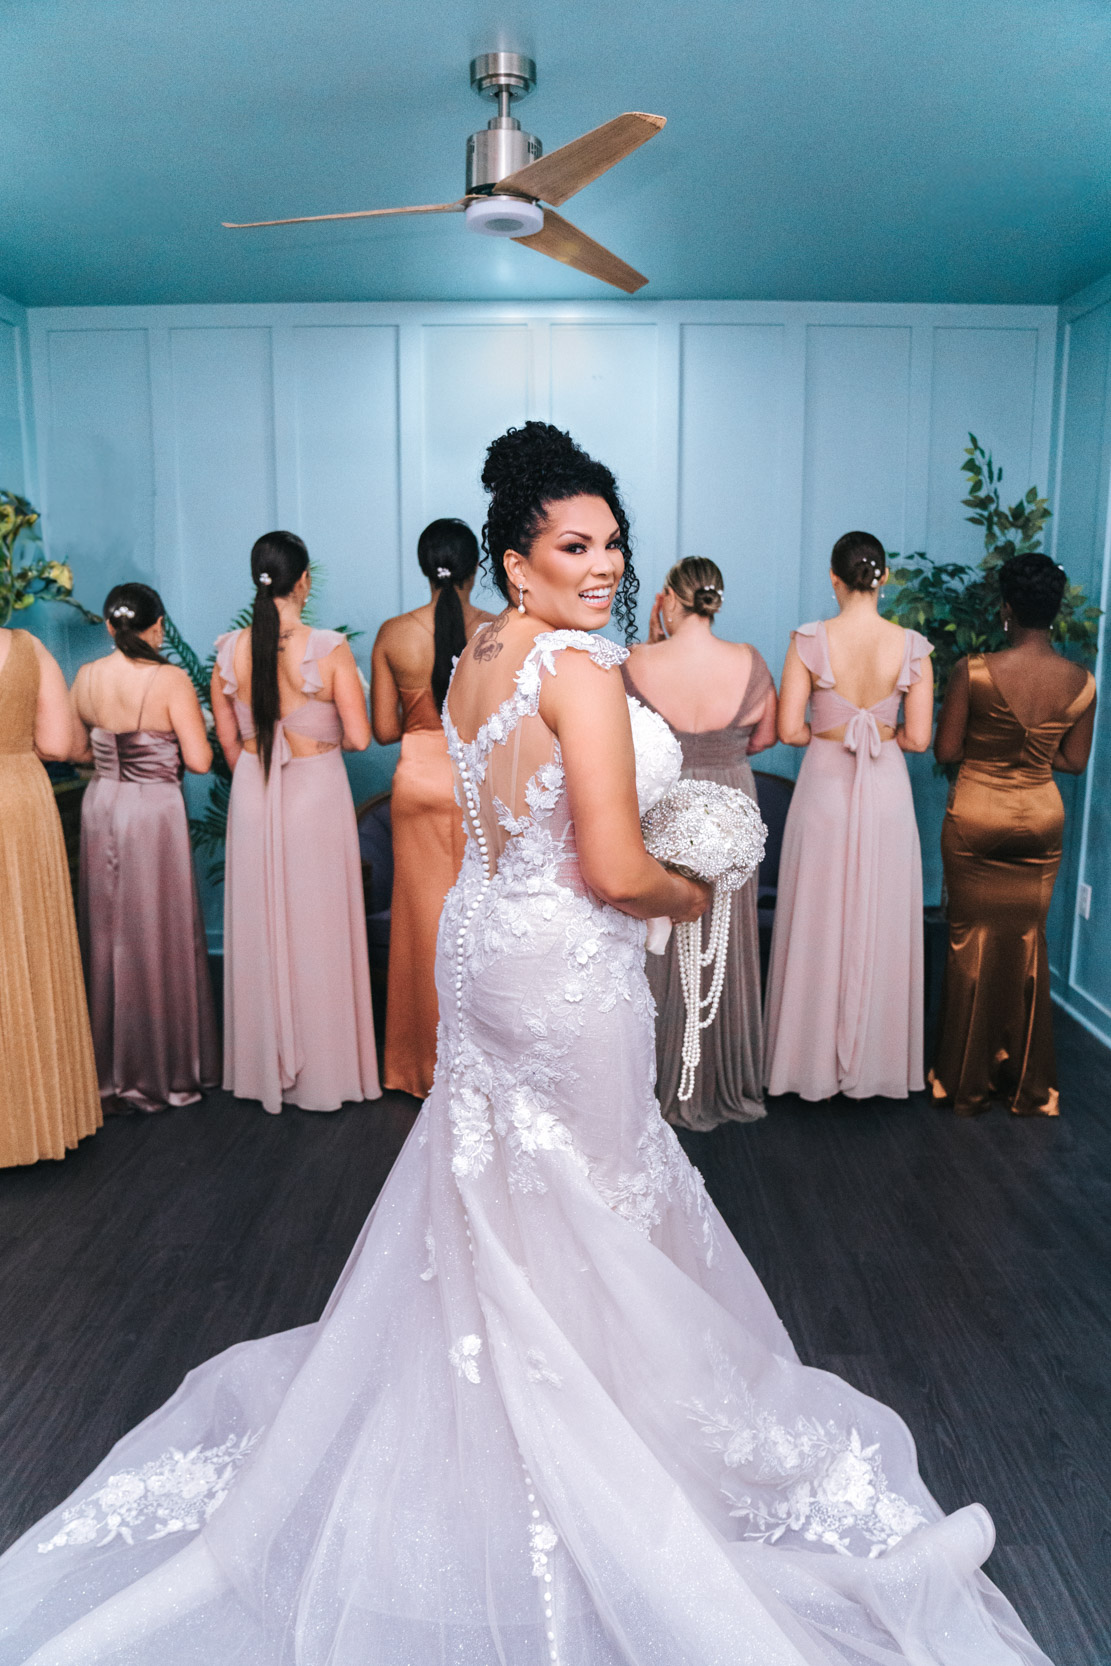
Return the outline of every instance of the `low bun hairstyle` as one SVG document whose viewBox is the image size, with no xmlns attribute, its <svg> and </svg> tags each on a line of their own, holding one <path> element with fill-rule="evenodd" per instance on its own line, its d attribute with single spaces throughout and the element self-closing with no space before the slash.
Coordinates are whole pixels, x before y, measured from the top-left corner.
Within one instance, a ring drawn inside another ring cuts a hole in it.
<svg viewBox="0 0 1111 1666">
<path fill-rule="evenodd" d="M 687 612 L 712 619 L 721 608 L 723 599 L 723 576 L 717 564 L 707 558 L 688 557 L 674 564 L 665 578 L 664 586 L 672 591 L 678 601 Z"/>
<path fill-rule="evenodd" d="M 429 524 L 418 538 L 417 557 L 422 571 L 437 593 L 434 614 L 435 655 L 431 683 L 432 691 L 438 710 L 442 711 L 454 660 L 466 645 L 465 619 L 458 588 L 472 579 L 477 569 L 479 557 L 478 541 L 470 527 L 461 519 L 441 518 Z"/>
<path fill-rule="evenodd" d="M 1051 626 L 1060 609 L 1067 583 L 1067 576 L 1063 568 L 1041 551 L 1011 556 L 997 570 L 1001 598 L 1010 608 L 1017 624 L 1025 628 L 1045 629 Z"/>
<path fill-rule="evenodd" d="M 114 586 L 109 592 L 103 604 L 104 618 L 112 627 L 116 648 L 129 658 L 163 665 L 169 662 L 138 634 L 154 626 L 166 613 L 160 595 L 151 587 L 139 582 L 130 582 Z"/>
<path fill-rule="evenodd" d="M 277 673 L 280 629 L 277 599 L 289 595 L 309 566 L 308 548 L 298 535 L 280 530 L 262 535 L 253 546 L 250 560 L 251 574 L 256 586 L 251 625 L 251 709 L 257 733 L 257 745 L 265 780 L 269 776 L 275 727 L 281 715 Z"/>
<path fill-rule="evenodd" d="M 882 543 L 871 534 L 861 531 L 851 531 L 839 538 L 833 547 L 830 564 L 835 575 L 851 590 L 861 592 L 873 591 L 877 589 L 887 567 L 887 557 Z"/>
<path fill-rule="evenodd" d="M 526 557 L 545 520 L 547 505 L 580 496 L 601 497 L 616 519 L 625 566 L 614 600 L 613 614 L 628 643 L 635 639 L 636 625 L 635 613 L 639 582 L 632 563 L 629 522 L 618 493 L 615 477 L 605 465 L 593 459 L 575 443 L 569 434 L 550 424 L 530 420 L 520 428 L 511 428 L 489 446 L 481 479 L 490 496 L 488 516 L 482 530 L 482 546 L 489 558 L 492 581 L 508 603 L 510 596 L 504 565 L 505 552 L 513 550 Z"/>
</svg>

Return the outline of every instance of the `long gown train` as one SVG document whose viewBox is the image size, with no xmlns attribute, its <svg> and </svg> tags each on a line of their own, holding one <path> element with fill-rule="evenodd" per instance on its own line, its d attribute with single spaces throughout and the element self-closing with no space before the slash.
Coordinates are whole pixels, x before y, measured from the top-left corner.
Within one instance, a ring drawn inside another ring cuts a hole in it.
<svg viewBox="0 0 1111 1666">
<path fill-rule="evenodd" d="M 990 1521 L 976 1506 L 945 1519 L 918 1477 L 911 1435 L 895 1414 L 832 1376 L 801 1365 L 764 1291 L 655 1104 L 652 1012 L 643 966 L 643 925 L 595 900 L 580 879 L 558 745 L 538 713 L 540 682 L 572 647 L 612 670 L 625 652 L 602 640 L 562 631 L 539 636 L 509 697 L 469 744 L 445 720 L 469 830 L 463 869 L 442 916 L 436 965 L 442 1031 L 435 1085 L 319 1323 L 232 1349 L 193 1372 L 175 1398 L 121 1442 L 87 1484 L 0 1560 L 0 1663 L 52 1661 L 146 1666 L 644 1666 L 1033 1666 L 1046 1660 L 978 1566 L 991 1546 Z M 62 1628 L 95 1611 L 66 1642 Z"/>
</svg>

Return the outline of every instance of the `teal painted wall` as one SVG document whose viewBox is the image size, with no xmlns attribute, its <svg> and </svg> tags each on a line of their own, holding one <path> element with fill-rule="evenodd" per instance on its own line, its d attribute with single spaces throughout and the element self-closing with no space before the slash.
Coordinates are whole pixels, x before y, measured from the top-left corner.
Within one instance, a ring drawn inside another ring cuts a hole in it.
<svg viewBox="0 0 1111 1666">
<path fill-rule="evenodd" d="M 841 531 L 865 525 L 892 547 L 974 562 L 980 548 L 960 506 L 962 447 L 970 427 L 991 447 L 1012 481 L 1045 485 L 1049 473 L 1058 311 L 1045 307 L 614 301 L 595 303 L 323 304 L 30 310 L 27 317 L 40 497 L 52 553 L 73 563 L 81 596 L 96 608 L 110 584 L 132 576 L 155 584 L 187 636 L 202 653 L 249 597 L 246 554 L 257 533 L 278 524 L 301 532 L 324 570 L 316 617 L 365 631 L 357 650 L 364 667 L 380 620 L 427 596 L 413 554 L 419 529 L 436 514 L 461 514 L 477 528 L 484 510 L 478 479 L 485 444 L 506 426 L 533 416 L 558 421 L 615 468 L 631 511 L 645 604 L 678 554 L 711 553 L 727 576 L 722 633 L 754 641 L 778 674 L 792 625 L 831 610 L 827 551 Z M 36 607 L 32 620 L 69 670 L 101 649 L 102 637 L 65 609 Z M 926 759 L 912 760 L 929 899 L 941 888 L 937 838 L 944 797 Z M 375 748 L 351 765 L 357 796 L 387 783 L 395 751 Z M 764 762 L 793 772 L 799 756 L 782 748 Z"/>
<path fill-rule="evenodd" d="M 1072 577 L 1083 582 L 1106 610 L 1111 604 L 1111 519 L 1108 488 L 1111 477 L 1111 277 L 1062 305 L 1059 348 L 1059 388 L 1055 429 L 1055 497 L 1054 552 Z M 1062 783 L 1067 815 L 1065 854 L 1051 917 L 1051 956 L 1056 995 L 1070 1010 L 1111 1046 L 1111 801 L 1106 790 L 1111 764 L 1111 727 L 1108 723 L 1111 681 L 1106 651 L 1107 619 L 1103 618 L 1098 673 L 1100 706 L 1091 763 L 1084 779 Z M 1077 913 L 1079 883 L 1091 885 L 1091 908 L 1088 920 Z"/>
</svg>

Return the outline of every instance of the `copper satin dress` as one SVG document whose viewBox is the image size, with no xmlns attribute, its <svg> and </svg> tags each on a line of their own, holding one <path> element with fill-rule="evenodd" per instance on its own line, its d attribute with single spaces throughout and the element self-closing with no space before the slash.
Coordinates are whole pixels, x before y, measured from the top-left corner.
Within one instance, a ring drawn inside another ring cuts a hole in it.
<svg viewBox="0 0 1111 1666">
<path fill-rule="evenodd" d="M 146 1112 L 194 1102 L 220 1081 L 220 1049 L 208 967 L 207 946 L 195 880 L 187 816 L 181 785 L 184 767 L 175 732 L 142 728 L 143 707 L 159 668 L 149 675 L 135 729 L 119 733 L 97 726 L 89 731 L 97 773 L 83 797 L 79 921 L 101 1099 Z"/>
<path fill-rule="evenodd" d="M 1021 724 L 996 686 L 983 656 L 969 657 L 969 713 L 964 756 L 943 826 L 941 843 L 948 898 L 949 944 L 931 1088 L 936 1099 L 951 1100 L 957 1113 L 969 1115 L 986 1109 L 992 1099 L 1003 1099 L 1016 1114 L 1059 1114 L 1045 922 L 1062 853 L 1064 809 L 1051 769 L 1061 739 L 1086 710 L 1096 692 L 1093 676 L 1061 713 L 1029 729 Z"/>
<path fill-rule="evenodd" d="M 455 800 L 451 765 L 441 720 L 430 688 L 400 690 L 404 724 L 400 755 L 392 782 L 391 817 L 394 859 L 383 1086 L 426 1098 L 431 1088 L 435 1064 L 438 1009 L 434 972 L 437 930 L 445 898 L 458 878 L 464 850 L 463 819 Z"/>
<path fill-rule="evenodd" d="M 656 1035 L 657 1093 L 664 1116 L 675 1125 L 706 1132 L 726 1121 L 751 1121 L 764 1117 L 763 1047 L 756 875 L 733 898 L 724 988 L 717 1018 L 703 1036 L 702 1056 L 690 1101 L 678 1101 L 686 1011 L 680 981 L 675 934 L 670 937 L 663 955 L 649 954 L 646 959 L 648 979 L 657 1008 Z M 721 729 L 689 733 L 669 725 L 683 749 L 682 777 L 712 781 L 740 789 L 755 802 L 757 797 L 747 746 L 773 681 L 763 657 L 752 647 L 748 681 L 733 720 Z M 621 667 L 627 693 L 651 710 L 657 710 L 633 681 L 626 662 Z"/>
<path fill-rule="evenodd" d="M 16 629 L 0 674 L 0 1168 L 60 1157 L 100 1126 L 102 1119 L 70 883 L 59 816 L 46 773 L 32 746 L 39 687 L 39 668 L 30 634 Z"/>
</svg>

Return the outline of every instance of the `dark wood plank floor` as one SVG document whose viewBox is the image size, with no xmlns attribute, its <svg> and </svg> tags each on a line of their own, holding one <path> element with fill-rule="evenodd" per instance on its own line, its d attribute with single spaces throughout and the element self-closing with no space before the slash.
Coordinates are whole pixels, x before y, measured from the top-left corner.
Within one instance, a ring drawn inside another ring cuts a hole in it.
<svg viewBox="0 0 1111 1666">
<path fill-rule="evenodd" d="M 1065 1115 L 1059 1123 L 1012 1120 L 999 1111 L 963 1122 L 925 1102 L 809 1107 L 788 1098 L 774 1102 L 766 1122 L 685 1140 L 718 1205 L 765 1281 L 805 1360 L 834 1370 L 898 1409 L 915 1431 L 924 1476 L 946 1509 L 979 1498 L 995 1516 L 1000 1542 L 989 1566 L 1058 1666 L 1111 1666 L 1111 1063 L 1111 1056 L 1074 1023 L 1058 1019 Z M 163 1401 L 191 1366 L 235 1341 L 315 1319 L 411 1124 L 416 1103 L 401 1096 L 323 1117 L 288 1110 L 279 1118 L 216 1094 L 199 1107 L 113 1120 L 63 1163 L 0 1173 L 0 1544 L 6 1544 L 80 1482 L 115 1438 Z"/>
</svg>

